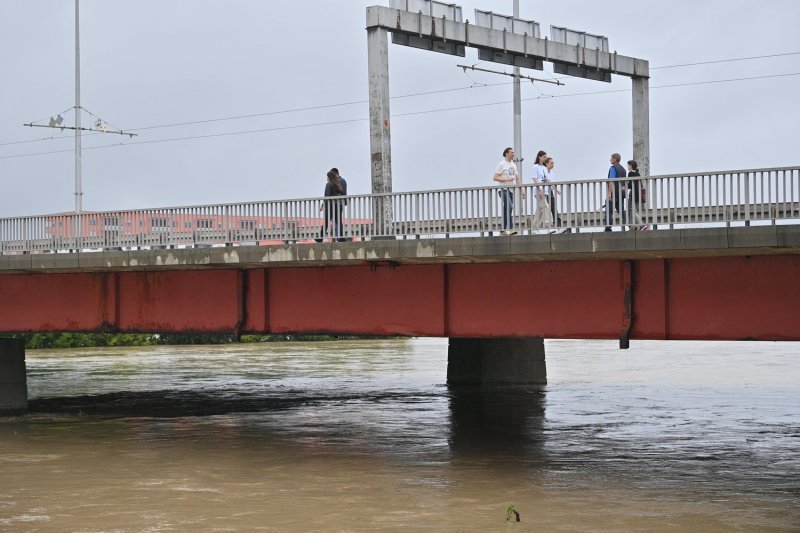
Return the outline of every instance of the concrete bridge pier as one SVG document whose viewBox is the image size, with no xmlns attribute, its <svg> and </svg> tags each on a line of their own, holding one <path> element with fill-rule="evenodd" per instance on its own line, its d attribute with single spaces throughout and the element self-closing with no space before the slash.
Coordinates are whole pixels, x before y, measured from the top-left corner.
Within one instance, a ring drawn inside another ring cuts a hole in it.
<svg viewBox="0 0 800 533">
<path fill-rule="evenodd" d="M 0 417 L 28 413 L 27 384 L 27 377 L 25 361 L 25 347 L 24 340 L 19 338 L 0 338 Z"/>
<path fill-rule="evenodd" d="M 542 337 L 530 337 L 526 338 L 449 338 L 447 382 L 451 385 L 542 385 L 547 384 L 544 341 Z"/>
</svg>

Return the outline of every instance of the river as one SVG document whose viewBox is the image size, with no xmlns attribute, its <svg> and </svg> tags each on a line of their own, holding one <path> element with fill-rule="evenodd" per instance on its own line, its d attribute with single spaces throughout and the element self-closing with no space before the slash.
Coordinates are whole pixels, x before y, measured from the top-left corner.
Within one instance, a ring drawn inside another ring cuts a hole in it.
<svg viewBox="0 0 800 533">
<path fill-rule="evenodd" d="M 548 386 L 495 391 L 451 390 L 446 386 L 447 339 L 397 339 L 248 345 L 79 349 L 27 352 L 30 416 L 0 419 L 0 529 L 15 531 L 280 531 L 423 530 L 452 531 L 800 531 L 800 346 L 796 343 L 632 342 L 630 351 L 618 351 L 615 341 L 547 341 Z M 509 504 L 520 513 L 521 522 L 506 521 Z"/>
</svg>

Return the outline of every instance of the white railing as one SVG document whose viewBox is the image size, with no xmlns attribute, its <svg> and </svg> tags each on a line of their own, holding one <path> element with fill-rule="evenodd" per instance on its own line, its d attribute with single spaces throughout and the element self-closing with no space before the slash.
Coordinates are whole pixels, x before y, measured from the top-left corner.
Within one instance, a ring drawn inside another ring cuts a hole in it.
<svg viewBox="0 0 800 533">
<path fill-rule="evenodd" d="M 378 238 L 415 238 L 494 234 L 504 229 L 502 187 L 484 187 L 350 196 L 343 200 L 307 199 L 36 216 L 0 219 L 0 253 L 6 254 L 155 247 L 312 242 L 320 237 L 359 240 Z M 614 214 L 610 225 L 617 229 L 660 228 L 686 224 L 723 225 L 800 220 L 800 166 L 635 178 L 626 179 L 625 197 L 616 197 L 623 210 Z M 604 207 L 610 180 L 559 181 L 554 197 L 561 228 L 577 232 L 602 230 L 609 225 Z M 532 184 L 508 188 L 514 195 L 514 205 L 509 229 L 521 233 L 549 232 L 560 228 L 539 228 L 532 226 L 537 203 L 544 192 L 541 186 Z M 333 219 L 321 235 L 324 217 L 334 219 L 341 210 L 341 231 Z M 631 190 L 644 190 L 644 201 L 635 204 Z"/>
</svg>

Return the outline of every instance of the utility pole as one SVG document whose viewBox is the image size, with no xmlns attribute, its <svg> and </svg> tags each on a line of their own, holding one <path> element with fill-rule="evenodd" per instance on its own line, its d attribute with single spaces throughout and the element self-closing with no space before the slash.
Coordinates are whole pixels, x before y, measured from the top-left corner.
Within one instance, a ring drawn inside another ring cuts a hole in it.
<svg viewBox="0 0 800 533">
<path fill-rule="evenodd" d="M 521 180 L 523 176 L 523 167 L 522 163 L 524 160 L 522 153 L 522 146 L 521 131 L 522 127 L 521 120 L 521 90 L 520 67 L 515 66 L 513 70 L 514 74 L 513 83 L 513 97 L 514 127 L 514 148 L 516 156 L 515 162 L 517 163 L 518 172 Z M 513 0 L 513 16 L 518 19 L 520 15 L 519 10 L 519 0 Z"/>
<path fill-rule="evenodd" d="M 61 113 L 65 113 L 71 109 L 75 110 L 75 126 L 63 125 L 64 119 L 60 113 L 50 118 L 47 124 L 24 123 L 23 126 L 58 129 L 62 131 L 75 130 L 75 187 L 74 198 L 76 214 L 80 214 L 82 210 L 82 155 L 81 136 L 83 131 L 95 132 L 104 134 L 109 133 L 129 136 L 131 139 L 138 134 L 128 132 L 112 127 L 105 121 L 88 111 L 89 114 L 94 116 L 97 120 L 93 127 L 82 127 L 81 122 L 82 110 L 80 96 L 80 59 L 79 0 L 75 0 L 75 106 Z"/>
<path fill-rule="evenodd" d="M 82 167 L 81 128 L 80 80 L 80 45 L 79 22 L 79 0 L 75 0 L 75 194 L 75 212 L 79 214 L 82 210 Z"/>
</svg>

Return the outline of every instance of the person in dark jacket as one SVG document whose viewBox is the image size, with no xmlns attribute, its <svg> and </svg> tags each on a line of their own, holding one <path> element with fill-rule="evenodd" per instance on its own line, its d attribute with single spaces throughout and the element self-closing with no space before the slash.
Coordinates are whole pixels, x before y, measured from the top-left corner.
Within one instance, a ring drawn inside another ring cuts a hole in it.
<svg viewBox="0 0 800 533">
<path fill-rule="evenodd" d="M 642 194 L 643 182 L 639 180 L 627 182 L 628 193 L 627 208 L 628 219 L 636 225 L 634 229 L 648 230 L 647 226 L 643 224 L 643 220 L 641 216 L 644 205 Z M 634 160 L 629 160 L 627 163 L 628 168 L 627 177 L 641 177 L 638 168 L 638 163 Z"/>
<path fill-rule="evenodd" d="M 626 223 L 626 215 L 623 200 L 626 189 L 626 183 L 623 178 L 627 177 L 626 170 L 620 165 L 621 157 L 620 153 L 613 153 L 610 158 L 611 166 L 609 170 L 605 206 L 605 231 L 608 232 L 612 231 L 611 227 L 614 221 L 614 211 L 621 213 L 622 223 Z"/>
<path fill-rule="evenodd" d="M 342 219 L 343 201 L 336 198 L 344 195 L 345 189 L 339 176 L 333 171 L 329 171 L 326 176 L 327 180 L 324 193 L 325 199 L 320 209 L 323 213 L 323 224 L 319 238 L 315 239 L 316 242 L 322 242 L 329 228 L 333 226 L 334 239 L 339 242 L 346 241 L 343 237 L 342 224 Z"/>
<path fill-rule="evenodd" d="M 335 173 L 339 179 L 343 187 L 343 195 L 347 196 L 347 183 L 345 179 L 341 175 L 339 171 L 336 167 L 335 167 L 330 170 Z M 346 199 L 343 205 L 347 205 Z"/>
</svg>

